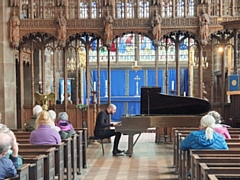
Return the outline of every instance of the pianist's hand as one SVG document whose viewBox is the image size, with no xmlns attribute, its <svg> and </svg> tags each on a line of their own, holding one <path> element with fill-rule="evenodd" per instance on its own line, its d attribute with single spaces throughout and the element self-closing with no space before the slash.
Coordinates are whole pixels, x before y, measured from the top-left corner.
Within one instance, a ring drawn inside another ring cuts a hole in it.
<svg viewBox="0 0 240 180">
<path fill-rule="evenodd" d="M 120 123 L 113 123 L 113 125 L 114 127 L 119 126 L 122 124 Z"/>
</svg>

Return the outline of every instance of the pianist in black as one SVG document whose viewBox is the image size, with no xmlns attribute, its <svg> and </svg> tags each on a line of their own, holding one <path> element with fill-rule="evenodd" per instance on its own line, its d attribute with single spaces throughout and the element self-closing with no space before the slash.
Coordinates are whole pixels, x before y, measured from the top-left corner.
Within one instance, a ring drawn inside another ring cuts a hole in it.
<svg viewBox="0 0 240 180">
<path fill-rule="evenodd" d="M 114 104 L 110 104 L 107 109 L 100 112 L 99 113 L 97 116 L 95 128 L 94 133 L 95 136 L 103 139 L 104 138 L 108 138 L 112 136 L 115 136 L 114 141 L 113 150 L 112 152 L 114 156 L 118 155 L 124 152 L 124 151 L 119 150 L 118 147 L 121 136 L 121 133 L 119 132 L 115 132 L 115 130 L 111 129 L 105 129 L 108 127 L 114 127 L 119 125 L 119 123 L 113 124 L 115 123 L 108 123 L 107 121 L 108 117 L 111 113 L 112 116 L 116 111 L 117 108 L 116 107 Z"/>
</svg>

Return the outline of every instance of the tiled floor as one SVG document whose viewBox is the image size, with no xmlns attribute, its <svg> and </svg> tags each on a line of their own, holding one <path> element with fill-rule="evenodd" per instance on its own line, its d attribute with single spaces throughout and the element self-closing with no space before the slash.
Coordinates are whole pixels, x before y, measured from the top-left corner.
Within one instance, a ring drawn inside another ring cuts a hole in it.
<svg viewBox="0 0 240 180">
<path fill-rule="evenodd" d="M 81 180 L 145 180 L 177 180 L 177 174 L 174 173 L 173 162 L 173 151 L 172 144 L 163 144 L 165 143 L 156 144 L 154 143 L 155 139 L 154 133 L 143 133 L 134 147 L 134 152 L 132 157 L 130 158 L 127 156 L 112 156 L 112 143 L 104 143 L 105 153 L 103 157 L 101 146 L 100 144 L 89 144 L 87 155 L 88 159 L 88 168 L 83 170 L 83 174 L 79 176 Z M 122 136 L 119 149 L 126 150 L 127 148 L 127 136 Z"/>
</svg>

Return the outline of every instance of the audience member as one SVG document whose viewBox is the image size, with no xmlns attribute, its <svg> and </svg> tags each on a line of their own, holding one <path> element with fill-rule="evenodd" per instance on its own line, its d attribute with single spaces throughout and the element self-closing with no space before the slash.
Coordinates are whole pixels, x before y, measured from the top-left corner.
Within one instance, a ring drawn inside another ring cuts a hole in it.
<svg viewBox="0 0 240 180">
<path fill-rule="evenodd" d="M 56 115 L 55 111 L 51 110 L 47 111 L 49 112 L 49 115 L 52 121 L 51 122 L 51 128 L 55 129 L 58 133 L 61 129 L 57 126 L 55 125 Z"/>
<path fill-rule="evenodd" d="M 50 119 L 49 114 L 48 112 L 44 110 L 45 111 L 40 112 L 37 118 L 36 123 L 36 130 L 32 131 L 30 135 L 30 143 L 33 144 L 60 144 L 61 142 L 61 138 L 58 132 L 55 130 L 51 128 L 51 124 L 52 120 Z"/>
<path fill-rule="evenodd" d="M 214 130 L 218 133 L 224 136 L 225 139 L 231 139 L 231 137 L 226 126 L 222 124 L 220 123 L 222 123 L 221 119 L 221 115 L 216 111 L 211 111 L 207 114 L 210 115 L 215 119 L 215 121 Z"/>
<path fill-rule="evenodd" d="M 16 170 L 18 166 L 17 160 L 18 154 L 18 146 L 16 141 L 13 141 L 12 137 L 7 133 L 0 133 L 0 179 L 3 179 L 16 176 L 17 174 L 17 170 Z M 8 152 L 9 148 L 10 150 L 12 147 L 12 153 L 9 158 L 6 158 L 5 156 Z"/>
<path fill-rule="evenodd" d="M 116 111 L 116 107 L 114 104 L 110 104 L 107 109 L 100 112 L 99 113 L 97 117 L 96 122 L 94 133 L 95 136 L 97 137 L 104 138 L 108 138 L 112 136 L 115 136 L 113 148 L 112 154 L 113 153 L 114 157 L 115 156 L 125 151 L 123 151 L 119 150 L 118 147 L 121 136 L 121 133 L 119 132 L 115 132 L 115 130 L 111 129 L 104 129 L 107 127 L 114 127 L 119 125 L 119 123 L 113 124 L 114 123 L 109 123 L 107 122 L 109 114 L 113 115 Z"/>
<path fill-rule="evenodd" d="M 29 121 L 28 119 L 28 121 L 25 125 L 25 130 L 29 132 L 30 132 L 36 129 L 36 120 L 39 113 L 43 110 L 41 106 L 40 105 L 36 105 L 35 107 L 34 105 L 33 111 L 33 115 Z"/>
<path fill-rule="evenodd" d="M 69 121 L 68 118 L 68 114 L 65 112 L 60 112 L 58 115 L 58 119 L 56 125 L 57 126 L 62 130 L 59 132 L 61 136 L 62 139 L 66 139 L 72 137 L 75 133 L 76 135 L 76 133 L 72 125 Z"/>
<path fill-rule="evenodd" d="M 0 122 L 0 133 L 6 133 L 11 137 L 13 142 L 16 142 L 16 138 L 14 133 L 4 124 L 1 124 Z M 18 167 L 21 167 L 23 163 L 23 160 L 21 156 L 19 155 L 18 154 L 17 161 Z M 10 156 L 13 152 L 13 150 L 11 149 L 9 149 L 5 156 L 6 158 L 10 158 Z"/>
<path fill-rule="evenodd" d="M 224 137 L 218 133 L 214 131 L 215 121 L 215 119 L 210 115 L 206 115 L 202 117 L 200 123 L 200 130 L 191 132 L 180 144 L 180 148 L 181 150 L 198 149 L 228 149 L 228 146 Z"/>
</svg>

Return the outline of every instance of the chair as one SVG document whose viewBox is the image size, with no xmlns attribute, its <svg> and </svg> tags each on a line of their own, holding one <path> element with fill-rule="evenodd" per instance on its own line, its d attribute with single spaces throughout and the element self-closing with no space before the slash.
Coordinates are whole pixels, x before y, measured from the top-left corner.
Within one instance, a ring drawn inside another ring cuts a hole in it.
<svg viewBox="0 0 240 180">
<path fill-rule="evenodd" d="M 100 142 L 102 146 L 102 151 L 104 157 L 104 149 L 103 140 L 104 138 L 97 137 L 93 136 L 90 136 L 88 139 L 88 144 L 92 141 L 96 140 L 100 141 Z"/>
</svg>

